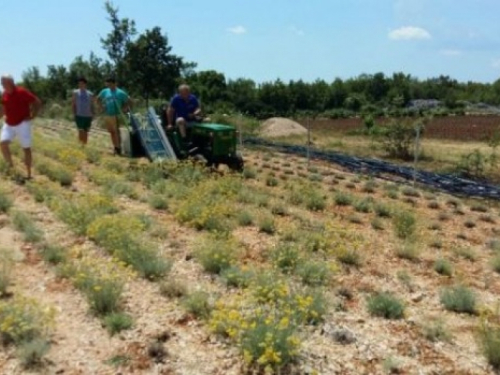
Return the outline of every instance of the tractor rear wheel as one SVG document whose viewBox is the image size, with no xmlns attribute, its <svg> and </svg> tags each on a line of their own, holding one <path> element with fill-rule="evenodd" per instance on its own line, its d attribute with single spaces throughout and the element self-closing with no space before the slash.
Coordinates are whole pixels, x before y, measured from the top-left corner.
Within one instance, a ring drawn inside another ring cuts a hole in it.
<svg viewBox="0 0 500 375">
<path fill-rule="evenodd" d="M 239 153 L 237 153 L 234 157 L 229 160 L 227 164 L 230 170 L 240 172 L 242 172 L 244 168 L 244 161 L 242 155 Z"/>
</svg>

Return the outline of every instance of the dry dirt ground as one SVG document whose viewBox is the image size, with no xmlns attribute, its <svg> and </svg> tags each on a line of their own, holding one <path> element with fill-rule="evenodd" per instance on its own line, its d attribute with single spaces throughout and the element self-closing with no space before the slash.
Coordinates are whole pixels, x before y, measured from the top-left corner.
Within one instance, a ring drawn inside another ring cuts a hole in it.
<svg viewBox="0 0 500 375">
<path fill-rule="evenodd" d="M 479 348 L 475 336 L 481 317 L 447 312 L 440 303 L 440 291 L 446 286 L 464 284 L 472 288 L 478 296 L 478 311 L 493 312 L 500 306 L 500 275 L 492 270 L 490 263 L 494 255 L 488 244 L 500 237 L 499 208 L 494 202 L 480 202 L 489 211 L 485 214 L 470 209 L 478 203 L 459 200 L 441 193 L 420 191 L 418 197 L 406 197 L 401 186 L 396 198 L 388 198 L 387 182 L 370 179 L 373 189 L 366 189 L 368 179 L 347 173 L 334 166 L 314 161 L 308 166 L 306 160 L 259 150 L 245 149 L 244 154 L 247 167 L 256 172 L 256 178 L 244 181 L 251 190 L 268 194 L 270 205 L 280 204 L 286 207 L 288 215 L 275 217 L 278 229 L 275 235 L 262 234 L 255 226 L 235 229 L 234 234 L 246 247 L 251 262 L 262 262 L 264 253 L 290 228 L 306 220 L 315 221 L 331 220 L 363 238 L 361 249 L 361 265 L 357 267 L 341 264 L 326 288 L 328 311 L 322 324 L 303 330 L 298 373 L 311 374 L 493 374 Z M 86 299 L 67 281 L 59 278 L 55 268 L 43 262 L 34 247 L 24 241 L 22 235 L 14 229 L 8 214 L 0 214 L 0 246 L 15 255 L 11 291 L 36 298 L 42 305 L 55 307 L 57 311 L 55 326 L 51 336 L 51 348 L 43 368 L 33 371 L 24 370 L 20 365 L 13 347 L 0 348 L 0 374 L 163 374 L 196 375 L 243 374 L 243 363 L 238 348 L 215 335 L 203 320 L 197 320 L 188 314 L 178 299 L 166 298 L 159 292 L 159 284 L 135 277 L 126 282 L 125 309 L 134 319 L 133 328 L 111 337 L 102 326 L 100 320 L 90 313 Z M 191 291 L 203 290 L 219 296 L 235 294 L 217 278 L 206 273 L 192 255 L 203 233 L 179 223 L 171 212 L 151 209 L 146 200 L 115 196 L 121 212 L 146 215 L 168 231 L 167 239 L 159 242 L 162 253 L 173 260 L 173 269 L 167 278 L 179 280 Z M 401 243 L 395 237 L 390 219 L 381 219 L 384 229 L 373 229 L 374 212 L 357 213 L 354 208 L 336 206 L 333 196 L 339 191 L 351 194 L 357 200 L 370 196 L 373 200 L 414 212 L 418 219 L 418 256 L 413 261 L 396 256 Z M 13 209 L 30 213 L 49 241 L 99 257 L 109 257 L 86 236 L 76 236 L 44 203 L 37 203 L 27 189 L 1 176 L 0 185 L 14 200 Z M 392 321 L 370 316 L 365 299 L 374 291 L 391 291 L 407 305 L 404 319 Z M 309 181 L 328 199 L 324 211 L 314 212 L 287 202 L 287 184 L 299 184 Z M 87 191 L 97 191 L 101 188 L 88 180 L 85 172 L 100 167 L 84 162 L 78 169 L 71 190 L 75 196 Z M 450 341 L 431 342 L 422 333 L 433 320 L 442 320 Z M 159 362 L 148 353 L 148 347 L 159 335 L 165 338 L 166 357 Z M 438 257 L 447 259 L 454 265 L 453 277 L 439 276 L 432 266 Z M 62 135 L 39 131 L 39 142 L 49 135 L 51 139 L 63 137 L 70 147 L 77 147 Z M 353 341 L 341 343 L 336 333 L 340 330 L 346 331 Z M 149 192 L 141 183 L 131 182 L 142 196 Z M 34 181 L 44 181 L 47 177 L 37 174 Z M 123 158 L 118 160 L 127 168 L 129 160 Z M 465 221 L 474 222 L 474 227 L 466 228 Z"/>
</svg>

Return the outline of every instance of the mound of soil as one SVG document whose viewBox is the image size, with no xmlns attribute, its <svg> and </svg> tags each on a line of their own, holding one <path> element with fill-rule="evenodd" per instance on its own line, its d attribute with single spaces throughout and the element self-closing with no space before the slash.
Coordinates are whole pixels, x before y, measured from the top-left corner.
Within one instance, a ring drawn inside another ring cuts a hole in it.
<svg viewBox="0 0 500 375">
<path fill-rule="evenodd" d="M 275 118 L 271 118 L 262 123 L 261 127 L 259 132 L 261 136 L 270 138 L 283 137 L 294 135 L 303 135 L 307 134 L 307 129 L 298 123 L 289 119 L 276 117 Z"/>
</svg>

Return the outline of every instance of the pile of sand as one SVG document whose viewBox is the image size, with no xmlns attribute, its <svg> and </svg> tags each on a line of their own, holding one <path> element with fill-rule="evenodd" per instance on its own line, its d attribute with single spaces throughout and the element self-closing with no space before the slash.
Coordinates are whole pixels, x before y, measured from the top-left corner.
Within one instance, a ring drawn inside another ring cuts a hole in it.
<svg viewBox="0 0 500 375">
<path fill-rule="evenodd" d="M 307 134 L 307 129 L 298 123 L 289 119 L 276 117 L 275 118 L 271 118 L 262 123 L 261 128 L 260 126 L 259 134 L 264 137 L 276 138 L 277 137 L 284 137 L 294 135 L 302 135 Z"/>
</svg>

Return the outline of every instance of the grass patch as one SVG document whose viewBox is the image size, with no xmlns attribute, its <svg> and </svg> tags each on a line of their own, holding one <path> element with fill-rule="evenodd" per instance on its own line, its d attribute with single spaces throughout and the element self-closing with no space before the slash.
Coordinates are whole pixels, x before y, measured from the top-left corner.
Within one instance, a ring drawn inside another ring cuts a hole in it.
<svg viewBox="0 0 500 375">
<path fill-rule="evenodd" d="M 131 329 L 133 325 L 133 321 L 132 317 L 127 314 L 120 312 L 112 313 L 104 317 L 103 322 L 104 326 L 112 336 L 122 331 Z"/>
<path fill-rule="evenodd" d="M 341 252 L 337 257 L 337 259 L 342 263 L 349 266 L 360 267 L 362 266 L 362 258 L 359 252 L 360 251 L 352 250 L 348 250 Z"/>
<path fill-rule="evenodd" d="M 186 295 L 188 291 L 185 283 L 180 281 L 176 279 L 170 279 L 163 281 L 160 285 L 160 293 L 164 296 L 170 298 L 180 298 Z"/>
<path fill-rule="evenodd" d="M 3 297 L 8 296 L 8 289 L 11 283 L 12 279 L 12 271 L 13 261 L 10 254 L 7 250 L 0 248 L 0 298 Z"/>
<path fill-rule="evenodd" d="M 352 194 L 344 192 L 340 192 L 335 193 L 334 197 L 334 201 L 337 206 L 351 206 L 354 200 L 354 198 Z"/>
<path fill-rule="evenodd" d="M 367 198 L 365 198 L 355 202 L 353 206 L 356 211 L 360 213 L 368 213 L 372 212 L 373 206 L 373 199 Z"/>
<path fill-rule="evenodd" d="M 254 219 L 252 215 L 249 211 L 243 210 L 237 214 L 237 217 L 238 225 L 243 227 L 247 227 L 253 225 L 254 221 Z"/>
<path fill-rule="evenodd" d="M 168 198 L 162 195 L 156 194 L 152 194 L 149 199 L 149 203 L 150 207 L 156 210 L 163 210 L 161 211 L 167 210 L 169 206 L 168 203 Z"/>
<path fill-rule="evenodd" d="M 48 353 L 50 349 L 50 343 L 47 339 L 38 338 L 33 340 L 24 342 L 20 344 L 17 350 L 17 356 L 23 368 L 28 369 L 33 369 L 41 367 L 43 364 L 43 359 Z"/>
<path fill-rule="evenodd" d="M 383 293 L 378 293 L 368 298 L 367 305 L 369 313 L 373 316 L 377 317 L 381 317 L 385 319 L 396 320 L 403 318 L 405 309 L 404 305 L 398 298 L 391 294 L 386 292 L 381 292 Z"/>
<path fill-rule="evenodd" d="M 422 334 L 428 341 L 433 342 L 452 342 L 452 336 L 448 328 L 445 323 L 442 319 L 430 319 L 430 320 L 425 322 L 425 323 L 422 327 Z"/>
<path fill-rule="evenodd" d="M 247 288 L 250 284 L 251 281 L 254 276 L 254 271 L 245 267 L 236 266 L 232 266 L 222 271 L 221 275 L 226 285 L 230 287 L 243 288 Z"/>
<path fill-rule="evenodd" d="M 297 270 L 297 274 L 300 278 L 303 283 L 309 286 L 320 286 L 327 285 L 330 279 L 330 270 L 328 266 L 325 262 L 311 261 L 306 261 L 299 266 Z"/>
<path fill-rule="evenodd" d="M 371 225 L 374 230 L 381 231 L 385 230 L 385 225 L 384 221 L 379 218 L 375 218 L 371 221 Z"/>
<path fill-rule="evenodd" d="M 37 227 L 34 221 L 31 216 L 24 212 L 18 211 L 14 211 L 11 215 L 11 220 L 13 225 L 15 229 L 23 234 L 24 241 L 31 243 L 38 243 L 42 241 L 44 237 L 44 233 Z"/>
<path fill-rule="evenodd" d="M 377 203 L 373 205 L 374 211 L 378 217 L 384 218 L 388 218 L 392 217 L 393 213 L 393 212 L 392 208 L 388 205 L 381 203 Z"/>
<path fill-rule="evenodd" d="M 419 260 L 420 254 L 420 249 L 417 244 L 410 242 L 405 242 L 398 246 L 396 250 L 396 254 L 399 258 L 408 260 L 413 262 L 417 262 Z"/>
<path fill-rule="evenodd" d="M 478 335 L 478 341 L 481 348 L 483 354 L 490 365 L 496 370 L 500 370 L 500 325 L 488 325 L 487 323 L 483 323 L 479 330 Z"/>
<path fill-rule="evenodd" d="M 36 168 L 39 173 L 47 176 L 50 180 L 58 183 L 62 186 L 71 186 L 74 180 L 74 176 L 71 171 L 70 171 L 63 166 L 51 161 L 45 158 L 44 160 L 36 164 Z"/>
<path fill-rule="evenodd" d="M 472 229 L 476 227 L 477 225 L 475 221 L 470 219 L 464 222 L 464 226 L 469 229 Z"/>
<path fill-rule="evenodd" d="M 420 198 L 421 196 L 420 192 L 416 189 L 411 187 L 406 187 L 402 190 L 402 194 L 407 197 Z"/>
<path fill-rule="evenodd" d="M 493 258 L 491 262 L 491 266 L 492 268 L 495 272 L 500 274 L 500 253 Z"/>
<path fill-rule="evenodd" d="M 285 273 L 290 273 L 294 271 L 298 264 L 300 259 L 300 252 L 298 248 L 295 244 L 290 243 L 282 242 L 271 252 L 271 258 L 275 266 Z"/>
<path fill-rule="evenodd" d="M 258 222 L 258 226 L 259 232 L 267 234 L 272 235 L 276 232 L 276 227 L 274 218 L 270 215 L 266 215 L 264 214 L 259 218 Z"/>
<path fill-rule="evenodd" d="M 408 211 L 400 211 L 393 217 L 393 226 L 396 236 L 401 239 L 410 239 L 414 237 L 416 233 L 417 221 L 415 216 L 412 212 Z"/>
<path fill-rule="evenodd" d="M 476 302 L 477 298 L 474 291 L 462 285 L 458 285 L 446 288 L 441 292 L 440 299 L 441 303 L 445 308 L 446 310 L 459 313 L 465 313 L 473 315 L 476 314 Z"/>
<path fill-rule="evenodd" d="M 230 267 L 234 263 L 236 256 L 237 248 L 234 242 L 225 238 L 220 238 L 213 236 L 205 236 L 198 246 L 196 252 L 196 256 L 205 271 L 214 274 L 219 274 L 224 270 Z"/>
<path fill-rule="evenodd" d="M 13 204 L 13 202 L 12 200 L 4 189 L 0 189 L 0 213 L 6 213 L 9 211 Z"/>
<path fill-rule="evenodd" d="M 53 265 L 57 265 L 66 261 L 67 256 L 66 255 L 66 250 L 61 246 L 49 244 L 45 244 L 40 248 L 40 253 L 45 262 Z"/>
<path fill-rule="evenodd" d="M 472 212 L 487 213 L 489 210 L 486 206 L 480 203 L 476 203 L 472 205 L 471 205 L 470 209 Z"/>
<path fill-rule="evenodd" d="M 210 301 L 210 296 L 208 293 L 201 291 L 196 291 L 185 296 L 182 303 L 187 312 L 198 318 L 206 319 L 209 318 L 211 312 L 213 307 Z"/>
<path fill-rule="evenodd" d="M 447 260 L 441 258 L 436 260 L 433 267 L 435 271 L 436 272 L 441 275 L 451 277 L 453 274 L 453 267 L 451 263 Z"/>
<path fill-rule="evenodd" d="M 470 261 L 473 262 L 477 260 L 477 254 L 472 248 L 468 247 L 459 247 L 453 249 L 454 254 L 457 256 Z"/>
</svg>

